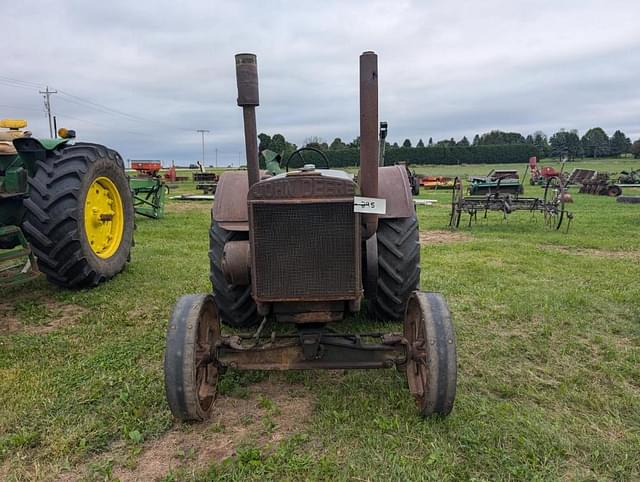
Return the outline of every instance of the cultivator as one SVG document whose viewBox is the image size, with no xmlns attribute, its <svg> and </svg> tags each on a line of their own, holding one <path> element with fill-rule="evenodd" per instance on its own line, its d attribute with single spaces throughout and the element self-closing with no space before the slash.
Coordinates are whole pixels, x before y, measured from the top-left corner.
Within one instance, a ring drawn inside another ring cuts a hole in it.
<svg viewBox="0 0 640 482">
<path fill-rule="evenodd" d="M 135 212 L 140 215 L 154 219 L 161 219 L 164 215 L 165 197 L 169 189 L 163 181 L 159 173 L 161 166 L 160 161 L 132 161 L 131 166 L 136 172 L 136 176 L 129 178 L 129 184 L 132 192 Z"/>
<path fill-rule="evenodd" d="M 565 203 L 571 203 L 572 199 L 560 177 L 552 177 L 547 180 L 542 198 L 520 196 L 517 190 L 514 194 L 511 188 L 508 192 L 501 192 L 499 179 L 492 192 L 482 195 L 464 195 L 462 182 L 460 178 L 455 178 L 451 204 L 450 227 L 459 228 L 462 213 L 469 214 L 469 227 L 473 221 L 477 221 L 477 212 L 483 212 L 485 220 L 489 211 L 501 212 L 505 221 L 511 213 L 518 211 L 527 211 L 533 214 L 542 212 L 546 225 L 559 230 L 563 222 L 567 218 L 566 228 L 567 232 L 574 214 L 566 210 Z"/>
</svg>

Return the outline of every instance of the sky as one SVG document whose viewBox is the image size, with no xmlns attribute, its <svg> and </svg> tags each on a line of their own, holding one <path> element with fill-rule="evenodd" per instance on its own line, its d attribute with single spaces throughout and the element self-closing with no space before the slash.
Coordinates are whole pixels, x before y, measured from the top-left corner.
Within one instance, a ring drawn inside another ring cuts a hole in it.
<svg viewBox="0 0 640 482">
<path fill-rule="evenodd" d="M 205 137 L 205 164 L 226 165 L 244 163 L 242 113 L 236 102 L 234 53 L 257 53 L 261 104 L 257 110 L 258 132 L 279 133 L 300 146 L 306 138 L 318 136 L 330 143 L 337 136 L 348 143 L 358 135 L 358 56 L 367 49 L 379 54 L 380 119 L 389 121 L 389 142 L 470 138 L 493 129 L 522 132 L 523 136 L 541 129 L 549 136 L 561 128 L 577 129 L 580 135 L 598 125 L 610 134 L 619 128 L 634 140 L 640 138 L 640 2 L 636 0 L 472 1 L 213 1 L 111 0 L 107 2 L 26 0 L 3 12 L 3 49 L 0 72 L 0 118 L 26 118 L 35 136 L 48 137 L 49 129 L 39 90 L 54 89 L 50 102 L 59 126 L 76 130 L 79 140 L 102 143 L 118 150 L 125 159 L 160 159 L 168 164 L 192 162 L 202 157 L 200 129 L 209 129 Z"/>
</svg>

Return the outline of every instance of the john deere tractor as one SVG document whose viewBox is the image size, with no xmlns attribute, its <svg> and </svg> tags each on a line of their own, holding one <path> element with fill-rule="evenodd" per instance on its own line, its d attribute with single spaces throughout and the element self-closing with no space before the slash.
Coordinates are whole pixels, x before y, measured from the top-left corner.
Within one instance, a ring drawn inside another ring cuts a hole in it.
<svg viewBox="0 0 640 482">
<path fill-rule="evenodd" d="M 420 240 L 417 217 L 405 166 L 379 166 L 377 54 L 367 51 L 360 56 L 360 168 L 357 183 L 349 172 L 331 169 L 325 153 L 306 146 L 291 153 L 282 166 L 286 171 L 274 175 L 259 168 L 256 109 L 259 104 L 257 58 L 253 53 L 236 54 L 237 103 L 243 109 L 247 170 L 223 173 L 217 188 L 209 235 L 210 276 L 214 293 L 185 295 L 178 300 L 168 324 L 164 365 L 166 397 L 173 414 L 180 420 L 203 420 L 211 416 L 220 374 L 227 370 L 354 369 L 397 368 L 406 374 L 409 389 L 422 416 L 448 415 L 453 407 L 456 389 L 457 364 L 454 328 L 445 298 L 437 293 L 420 291 Z M 403 321 L 403 333 L 363 332 L 349 333 L 344 322 L 356 313 L 370 319 Z M 222 334 L 221 323 L 237 329 L 256 327 L 254 333 Z M 303 163 L 298 169 L 291 165 L 294 159 Z M 318 164 L 310 164 L 313 155 Z"/>
<path fill-rule="evenodd" d="M 120 272 L 128 261 L 133 238 L 134 214 L 132 199 L 121 156 L 115 151 L 99 144 L 73 142 L 75 131 L 60 129 L 60 139 L 37 139 L 23 129 L 28 126 L 25 120 L 0 119 L 0 288 L 30 280 L 42 272 L 49 281 L 64 287 L 81 287 L 94 286 Z"/>
</svg>

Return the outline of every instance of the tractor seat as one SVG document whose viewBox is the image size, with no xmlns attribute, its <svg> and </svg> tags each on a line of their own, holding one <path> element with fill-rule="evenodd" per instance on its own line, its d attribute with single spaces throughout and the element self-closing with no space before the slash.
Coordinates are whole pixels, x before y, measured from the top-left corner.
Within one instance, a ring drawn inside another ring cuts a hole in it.
<svg viewBox="0 0 640 482">
<path fill-rule="evenodd" d="M 17 151 L 14 146 L 12 142 L 9 142 L 0 140 L 0 155 L 13 155 L 17 154 Z"/>
</svg>

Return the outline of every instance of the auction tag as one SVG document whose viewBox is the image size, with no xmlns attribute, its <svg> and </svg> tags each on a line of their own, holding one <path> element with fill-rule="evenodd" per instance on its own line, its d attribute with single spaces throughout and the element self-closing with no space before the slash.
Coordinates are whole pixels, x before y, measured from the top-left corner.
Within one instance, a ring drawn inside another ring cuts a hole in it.
<svg viewBox="0 0 640 482">
<path fill-rule="evenodd" d="M 382 198 L 376 198 L 362 197 L 354 196 L 354 212 L 363 213 L 382 214 L 386 214 L 386 199 Z"/>
</svg>

